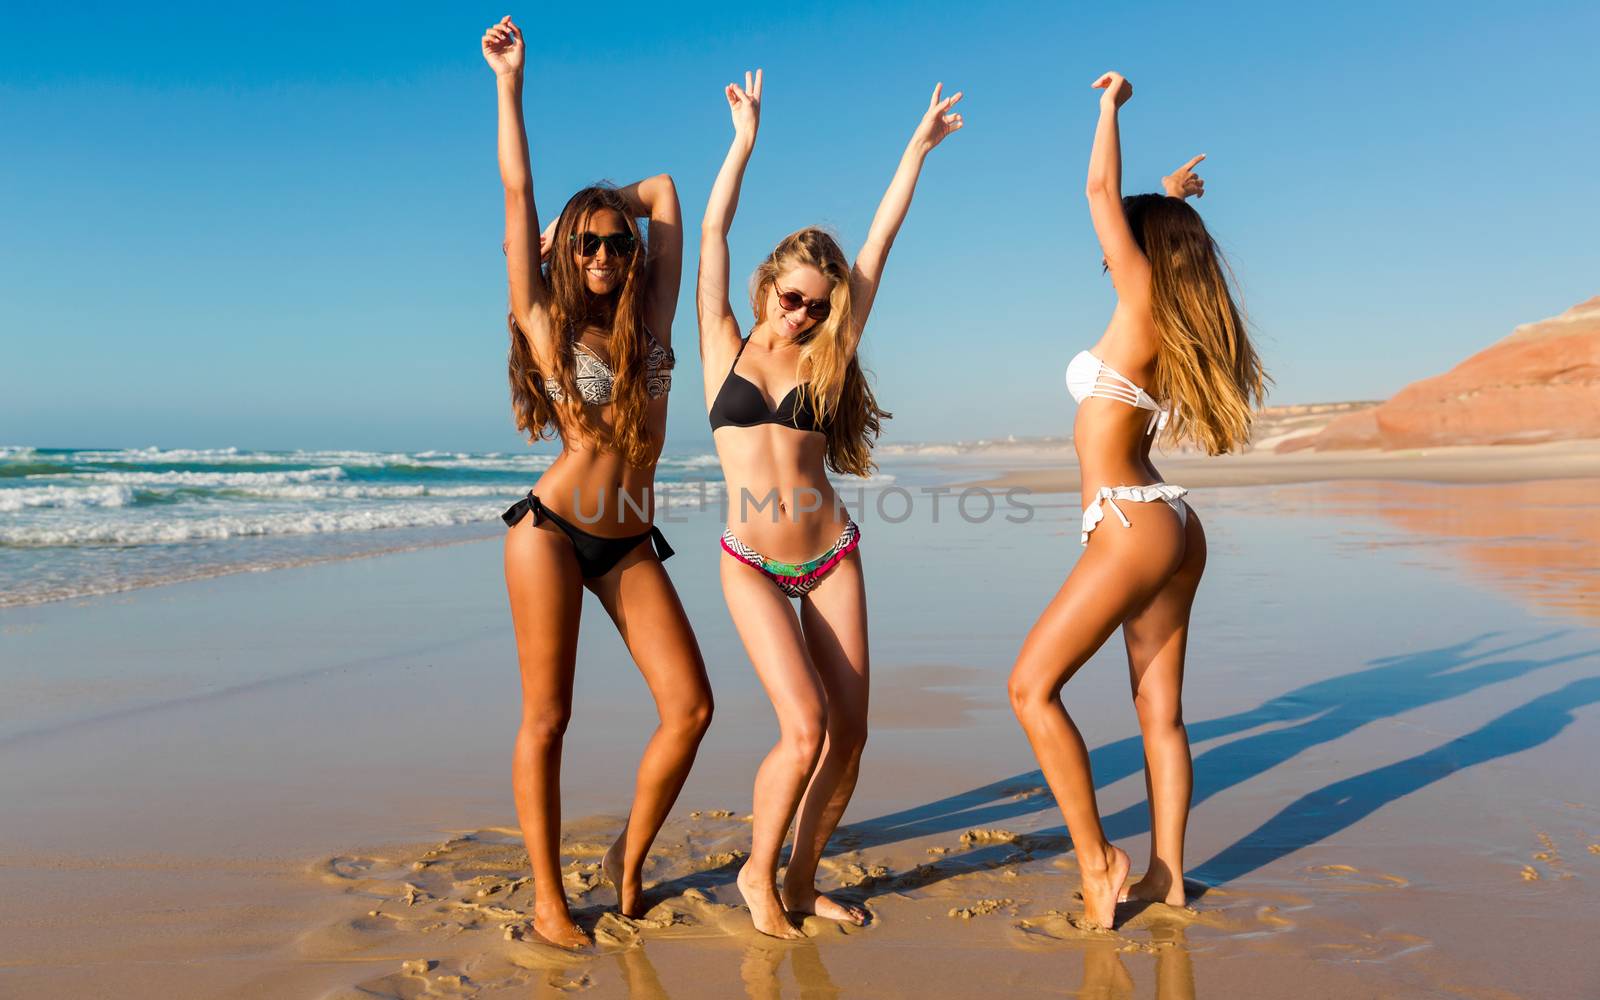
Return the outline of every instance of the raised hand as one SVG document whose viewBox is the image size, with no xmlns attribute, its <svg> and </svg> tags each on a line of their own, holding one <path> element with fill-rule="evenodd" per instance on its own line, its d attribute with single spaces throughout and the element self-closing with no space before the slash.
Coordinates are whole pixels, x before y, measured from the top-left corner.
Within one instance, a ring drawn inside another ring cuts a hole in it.
<svg viewBox="0 0 1600 1000">
<path fill-rule="evenodd" d="M 945 138 L 963 127 L 963 117 L 958 113 L 948 113 L 962 98 L 964 93 L 959 91 L 948 98 L 942 98 L 942 82 L 935 85 L 929 104 L 913 135 L 913 143 L 919 143 L 925 152 L 934 148 Z"/>
<path fill-rule="evenodd" d="M 1204 191 L 1204 180 L 1192 170 L 1207 157 L 1203 153 L 1195 156 L 1171 174 L 1162 178 L 1162 185 L 1168 196 L 1184 199 L 1190 196 L 1203 197 Z"/>
<path fill-rule="evenodd" d="M 759 127 L 760 104 L 762 91 L 762 70 L 758 68 L 753 74 L 748 70 L 745 74 L 745 82 L 742 88 L 735 83 L 726 84 L 725 92 L 736 133 L 753 139 Z"/>
<path fill-rule="evenodd" d="M 508 15 L 487 30 L 482 39 L 483 56 L 497 76 L 519 76 L 523 73 L 525 50 L 521 30 L 512 21 Z"/>
<path fill-rule="evenodd" d="M 1131 84 L 1119 73 L 1113 71 L 1102 74 L 1091 86 L 1095 89 L 1100 89 L 1104 91 L 1101 97 L 1102 106 L 1109 101 L 1114 108 L 1119 108 L 1131 98 L 1133 91 Z"/>
</svg>

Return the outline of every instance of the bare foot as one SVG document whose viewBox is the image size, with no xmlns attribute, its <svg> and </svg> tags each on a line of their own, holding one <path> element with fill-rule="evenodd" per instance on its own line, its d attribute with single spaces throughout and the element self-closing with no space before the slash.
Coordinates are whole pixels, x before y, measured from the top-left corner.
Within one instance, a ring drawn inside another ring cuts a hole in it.
<svg viewBox="0 0 1600 1000">
<path fill-rule="evenodd" d="M 592 939 L 573 922 L 564 901 L 547 905 L 536 903 L 533 925 L 534 931 L 551 944 L 568 949 L 584 949 L 592 946 Z"/>
<path fill-rule="evenodd" d="M 603 873 L 616 890 L 618 898 L 618 908 L 622 915 L 634 919 L 644 916 L 642 878 L 624 873 L 623 862 L 625 829 L 607 852 L 601 863 Z"/>
<path fill-rule="evenodd" d="M 1128 855 L 1120 848 L 1110 845 L 1104 859 L 1105 867 L 1098 870 L 1091 869 L 1084 864 L 1084 858 L 1079 860 L 1086 920 L 1108 929 L 1114 928 L 1116 903 L 1121 896 L 1131 865 Z"/>
<path fill-rule="evenodd" d="M 864 909 L 853 904 L 841 902 L 819 892 L 814 888 L 792 890 L 786 885 L 782 893 L 782 904 L 789 913 L 812 915 L 860 926 L 865 924 L 868 914 Z"/>
<path fill-rule="evenodd" d="M 788 918 L 775 886 L 771 881 L 763 883 L 747 864 L 737 876 L 736 883 L 751 913 L 754 926 L 760 932 L 769 936 L 786 940 L 797 940 L 806 937 Z"/>
<path fill-rule="evenodd" d="M 1184 907 L 1187 903 L 1186 894 L 1181 879 L 1174 879 L 1163 872 L 1153 870 L 1148 872 L 1139 880 L 1125 887 L 1118 902 L 1137 901 L 1156 902 L 1175 907 Z"/>
</svg>

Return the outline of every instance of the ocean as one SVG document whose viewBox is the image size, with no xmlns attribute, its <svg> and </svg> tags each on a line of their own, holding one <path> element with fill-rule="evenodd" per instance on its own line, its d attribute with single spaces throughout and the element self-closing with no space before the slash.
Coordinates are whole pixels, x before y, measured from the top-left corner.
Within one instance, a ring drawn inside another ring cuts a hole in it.
<svg viewBox="0 0 1600 1000">
<path fill-rule="evenodd" d="M 554 455 L 462 452 L 262 451 L 239 449 L 62 449 L 0 446 L 0 606 L 38 603 L 240 571 L 260 570 L 466 540 L 504 530 L 498 514 L 528 490 Z M 721 480 L 715 454 L 664 456 L 658 468 L 658 499 L 669 504 L 699 497 L 707 479 Z"/>
<path fill-rule="evenodd" d="M 555 457 L 549 454 L 491 452 L 198 449 L 64 449 L 0 445 L 0 607 L 41 603 L 245 571 L 257 571 L 470 540 L 502 532 L 501 512 L 526 492 Z M 722 500 L 721 472 L 717 457 L 708 451 L 663 455 L 657 469 L 657 501 L 666 507 Z M 881 455 L 915 480 L 936 478 L 929 466 L 955 453 L 950 445 L 884 448 Z M 884 472 L 857 483 L 871 489 L 896 481 L 896 473 Z"/>
</svg>

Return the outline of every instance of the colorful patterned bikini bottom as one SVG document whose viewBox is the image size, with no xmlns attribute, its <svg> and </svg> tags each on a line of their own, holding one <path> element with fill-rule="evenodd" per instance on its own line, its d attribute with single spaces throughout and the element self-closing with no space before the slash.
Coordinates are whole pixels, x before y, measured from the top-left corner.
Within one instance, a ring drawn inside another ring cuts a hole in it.
<svg viewBox="0 0 1600 1000">
<path fill-rule="evenodd" d="M 813 559 L 800 563 L 788 563 L 767 558 L 734 535 L 730 529 L 724 531 L 720 545 L 729 554 L 766 575 L 789 597 L 803 597 L 817 587 L 825 576 L 859 544 L 860 530 L 853 521 L 849 521 L 836 542 L 826 551 Z"/>
</svg>

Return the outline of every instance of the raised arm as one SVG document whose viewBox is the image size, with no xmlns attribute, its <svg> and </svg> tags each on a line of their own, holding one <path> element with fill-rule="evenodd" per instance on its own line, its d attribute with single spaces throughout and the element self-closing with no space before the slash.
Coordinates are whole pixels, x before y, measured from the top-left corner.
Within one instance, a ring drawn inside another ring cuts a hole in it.
<svg viewBox="0 0 1600 1000">
<path fill-rule="evenodd" d="M 522 90 L 525 50 L 521 31 L 507 16 L 486 31 L 482 40 L 482 54 L 495 74 L 498 99 L 498 158 L 505 198 L 505 240 L 503 247 L 507 261 L 511 311 L 540 366 L 544 369 L 553 358 L 553 345 L 545 302 L 545 288 L 540 272 L 539 231 L 522 109 Z"/>
<path fill-rule="evenodd" d="M 1195 167 L 1207 158 L 1205 153 L 1193 157 L 1171 174 L 1162 178 L 1163 189 L 1168 196 L 1184 200 L 1191 196 L 1199 198 L 1204 196 L 1205 181 L 1199 175 L 1193 172 Z"/>
<path fill-rule="evenodd" d="M 737 207 L 744 171 L 753 150 L 758 130 L 763 71 L 758 69 L 753 74 L 746 72 L 744 88 L 730 82 L 724 90 L 733 122 L 735 135 L 713 185 L 702 222 L 697 298 L 702 358 L 719 360 L 737 350 L 740 332 L 729 301 L 729 256 L 727 238 Z"/>
<path fill-rule="evenodd" d="M 949 110 L 962 99 L 962 91 L 943 99 L 941 82 L 935 86 L 928 106 L 902 156 L 896 171 L 876 211 L 864 243 L 852 269 L 851 306 L 854 322 L 853 338 L 859 341 L 876 295 L 889 252 L 908 211 L 925 158 L 945 137 L 963 128 L 962 116 Z"/>
<path fill-rule="evenodd" d="M 661 174 L 626 186 L 619 191 L 636 218 L 648 218 L 649 264 L 646 310 L 650 331 L 664 346 L 670 346 L 672 325 L 681 282 L 683 237 L 680 203 L 675 185 L 670 175 Z"/>
<path fill-rule="evenodd" d="M 1100 101 L 1100 110 L 1088 172 L 1086 191 L 1093 225 L 1120 301 L 1134 304 L 1149 301 L 1150 268 L 1132 233 L 1122 202 L 1120 137 L 1118 125 L 1118 109 L 1132 96 L 1132 87 L 1120 74 L 1109 71 L 1091 85 L 1103 91 Z"/>
</svg>

